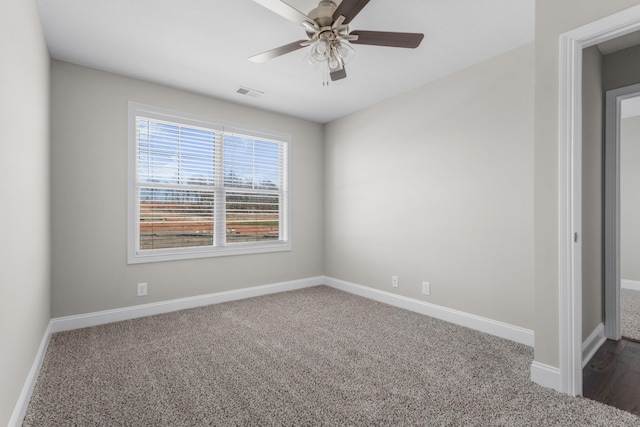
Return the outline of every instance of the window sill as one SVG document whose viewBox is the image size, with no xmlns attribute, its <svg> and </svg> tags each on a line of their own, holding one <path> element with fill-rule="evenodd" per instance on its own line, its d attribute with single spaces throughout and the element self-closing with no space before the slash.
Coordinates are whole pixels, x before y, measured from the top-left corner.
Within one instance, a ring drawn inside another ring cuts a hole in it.
<svg viewBox="0 0 640 427">
<path fill-rule="evenodd" d="M 209 247 L 196 249 L 192 248 L 169 252 L 159 253 L 159 251 L 143 251 L 139 253 L 128 253 L 128 264 L 134 264 L 158 262 L 219 257 L 245 255 L 291 251 L 292 247 L 291 242 L 278 242 L 274 243 L 257 245 L 253 244 L 233 244 L 222 247 L 215 248 Z"/>
</svg>

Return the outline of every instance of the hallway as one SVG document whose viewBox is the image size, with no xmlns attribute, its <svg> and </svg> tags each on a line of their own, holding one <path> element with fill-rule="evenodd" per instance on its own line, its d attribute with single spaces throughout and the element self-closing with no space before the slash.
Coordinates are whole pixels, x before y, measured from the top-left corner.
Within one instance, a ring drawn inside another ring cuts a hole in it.
<svg viewBox="0 0 640 427">
<path fill-rule="evenodd" d="M 635 414 L 640 416 L 640 343 L 623 338 L 619 341 L 607 340 L 583 369 L 583 393 L 584 397 L 604 403 Z"/>
</svg>

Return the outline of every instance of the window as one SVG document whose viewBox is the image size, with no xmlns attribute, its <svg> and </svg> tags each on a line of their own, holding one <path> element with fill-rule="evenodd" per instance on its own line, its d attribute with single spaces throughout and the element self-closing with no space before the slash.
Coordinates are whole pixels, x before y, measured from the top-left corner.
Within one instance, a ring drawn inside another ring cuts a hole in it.
<svg viewBox="0 0 640 427">
<path fill-rule="evenodd" d="M 288 202 L 288 135 L 219 122 L 131 102 L 129 106 L 129 244 L 128 257 L 129 263 L 135 263 L 290 250 Z"/>
</svg>

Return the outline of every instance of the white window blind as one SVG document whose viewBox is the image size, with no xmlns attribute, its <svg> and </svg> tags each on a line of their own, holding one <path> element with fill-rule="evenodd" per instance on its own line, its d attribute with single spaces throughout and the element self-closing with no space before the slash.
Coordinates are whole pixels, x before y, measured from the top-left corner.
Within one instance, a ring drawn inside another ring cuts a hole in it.
<svg viewBox="0 0 640 427">
<path fill-rule="evenodd" d="M 138 104 L 130 103 L 130 156 L 134 157 L 130 165 L 130 194 L 129 251 L 129 263 L 284 250 L 290 250 L 291 244 L 288 235 L 288 144 L 285 136 L 260 130 L 225 131 L 224 124 Z"/>
<path fill-rule="evenodd" d="M 213 246 L 214 242 L 215 168 L 215 141 L 218 132 L 211 130 L 176 124 L 144 117 L 136 117 L 137 156 L 136 161 L 137 202 L 139 217 L 139 250 L 145 250 L 205 246 Z"/>
<path fill-rule="evenodd" d="M 224 133 L 224 184 L 226 191 L 225 205 L 226 215 L 227 242 L 238 242 L 268 240 L 278 240 L 282 238 L 281 224 L 285 223 L 280 205 L 286 191 L 286 183 L 284 179 L 284 169 L 278 166 L 284 164 L 284 146 L 278 142 L 258 139 L 236 134 Z"/>
</svg>

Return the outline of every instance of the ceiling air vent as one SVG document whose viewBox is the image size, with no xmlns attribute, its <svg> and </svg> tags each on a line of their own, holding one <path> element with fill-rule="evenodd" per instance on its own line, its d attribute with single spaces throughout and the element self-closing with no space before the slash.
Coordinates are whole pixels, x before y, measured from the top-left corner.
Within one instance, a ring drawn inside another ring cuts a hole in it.
<svg viewBox="0 0 640 427">
<path fill-rule="evenodd" d="M 259 98 L 265 93 L 260 91 L 240 86 L 236 91 L 236 93 L 254 98 Z"/>
</svg>

